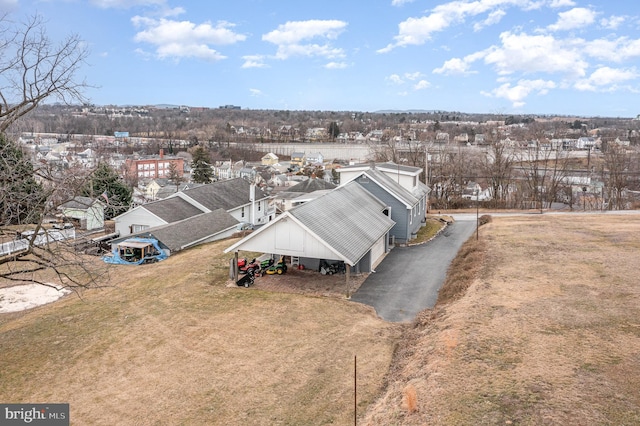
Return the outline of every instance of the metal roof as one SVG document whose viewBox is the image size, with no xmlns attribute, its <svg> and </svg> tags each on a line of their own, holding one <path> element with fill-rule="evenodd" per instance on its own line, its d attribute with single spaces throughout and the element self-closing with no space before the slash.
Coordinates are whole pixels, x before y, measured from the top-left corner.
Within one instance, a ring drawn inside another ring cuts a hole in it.
<svg viewBox="0 0 640 426">
<path fill-rule="evenodd" d="M 340 254 L 351 264 L 355 264 L 370 250 L 373 245 L 393 227 L 395 223 L 382 212 L 387 206 L 355 182 L 352 182 L 336 189 L 323 196 L 294 208 L 287 212 Z"/>
<path fill-rule="evenodd" d="M 242 178 L 224 180 L 201 186 L 184 190 L 181 194 L 190 198 L 211 211 L 221 208 L 228 211 L 250 203 L 250 182 Z M 257 201 L 266 198 L 266 196 L 259 187 L 255 187 L 255 200 Z"/>
<path fill-rule="evenodd" d="M 145 209 L 166 222 L 170 223 L 179 221 L 205 212 L 179 197 L 172 197 L 161 200 L 145 204 L 139 207 Z"/>
<path fill-rule="evenodd" d="M 150 236 L 156 239 L 172 251 L 178 251 L 194 245 L 230 228 L 235 228 L 239 222 L 228 213 L 222 209 L 211 212 L 204 213 L 173 223 L 145 230 L 125 237 L 127 239 L 139 236 Z"/>
<path fill-rule="evenodd" d="M 368 170 L 364 171 L 357 177 L 353 180 L 359 179 L 362 175 L 366 176 L 387 191 L 391 195 L 409 208 L 412 208 L 419 203 L 419 198 L 417 197 L 383 172 L 376 169 L 372 170 Z"/>
</svg>

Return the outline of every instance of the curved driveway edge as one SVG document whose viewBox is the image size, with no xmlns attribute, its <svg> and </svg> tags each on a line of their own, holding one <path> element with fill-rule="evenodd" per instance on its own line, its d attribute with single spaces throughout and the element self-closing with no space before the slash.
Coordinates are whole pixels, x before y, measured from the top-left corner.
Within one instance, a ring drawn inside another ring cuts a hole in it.
<svg viewBox="0 0 640 426">
<path fill-rule="evenodd" d="M 372 306 L 383 320 L 393 322 L 411 322 L 420 311 L 434 306 L 437 300 L 438 292 L 444 282 L 450 263 L 456 256 L 463 243 L 474 234 L 476 227 L 476 217 L 472 220 L 459 220 L 450 225 L 442 232 L 428 243 L 405 247 L 397 247 L 390 251 L 376 269 L 352 296 L 351 300 Z"/>
</svg>

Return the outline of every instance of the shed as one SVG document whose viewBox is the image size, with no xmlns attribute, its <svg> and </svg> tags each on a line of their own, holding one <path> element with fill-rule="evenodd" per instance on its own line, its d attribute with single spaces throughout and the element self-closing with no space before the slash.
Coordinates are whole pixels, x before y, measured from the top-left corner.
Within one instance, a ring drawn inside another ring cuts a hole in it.
<svg viewBox="0 0 640 426">
<path fill-rule="evenodd" d="M 99 199 L 87 197 L 77 196 L 63 204 L 58 208 L 63 216 L 76 222 L 80 228 L 88 230 L 104 229 L 104 210 L 105 204 L 101 201 Z"/>
</svg>

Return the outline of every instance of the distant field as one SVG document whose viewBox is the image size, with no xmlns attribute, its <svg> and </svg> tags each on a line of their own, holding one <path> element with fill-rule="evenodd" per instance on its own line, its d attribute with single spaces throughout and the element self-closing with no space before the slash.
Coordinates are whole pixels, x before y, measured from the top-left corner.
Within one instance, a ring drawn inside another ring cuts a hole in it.
<svg viewBox="0 0 640 426">
<path fill-rule="evenodd" d="M 354 355 L 358 356 L 358 410 L 361 415 L 383 388 L 383 381 L 401 328 L 378 319 L 372 309 L 345 300 L 276 293 L 226 286 L 229 255 L 220 254 L 231 243 L 227 241 L 207 245 L 186 251 L 157 264 L 138 266 L 117 266 L 111 269 L 112 287 L 84 292 L 81 299 L 73 295 L 53 304 L 22 313 L 0 315 L 0 402 L 70 402 L 72 425 L 149 425 L 153 424 L 226 425 L 300 425 L 349 424 L 353 418 L 353 387 Z"/>
<path fill-rule="evenodd" d="M 408 328 L 389 375 L 389 387 L 371 408 L 362 424 L 377 425 L 625 425 L 640 424 L 640 246 L 640 215 L 543 215 L 497 218 L 480 229 L 480 241 L 470 240 L 460 253 L 468 260 L 459 262 L 449 273 L 454 278 L 445 284 L 453 301 L 421 314 L 413 327 Z M 456 301 L 455 289 L 470 276 L 470 288 Z"/>
</svg>

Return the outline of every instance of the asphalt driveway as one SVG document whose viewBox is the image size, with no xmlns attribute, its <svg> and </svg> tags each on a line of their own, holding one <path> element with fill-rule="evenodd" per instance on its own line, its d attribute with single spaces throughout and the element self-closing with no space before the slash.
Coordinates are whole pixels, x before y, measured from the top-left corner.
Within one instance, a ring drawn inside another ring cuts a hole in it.
<svg viewBox="0 0 640 426">
<path fill-rule="evenodd" d="M 407 247 L 396 247 L 391 251 L 353 295 L 351 300 L 373 306 L 380 317 L 389 322 L 407 322 L 413 320 L 419 311 L 435 306 L 438 292 L 445 279 L 447 269 L 464 242 L 475 233 L 476 221 L 475 215 L 471 220 L 467 218 L 461 218 L 442 231 L 436 238 L 425 244 Z"/>
</svg>

